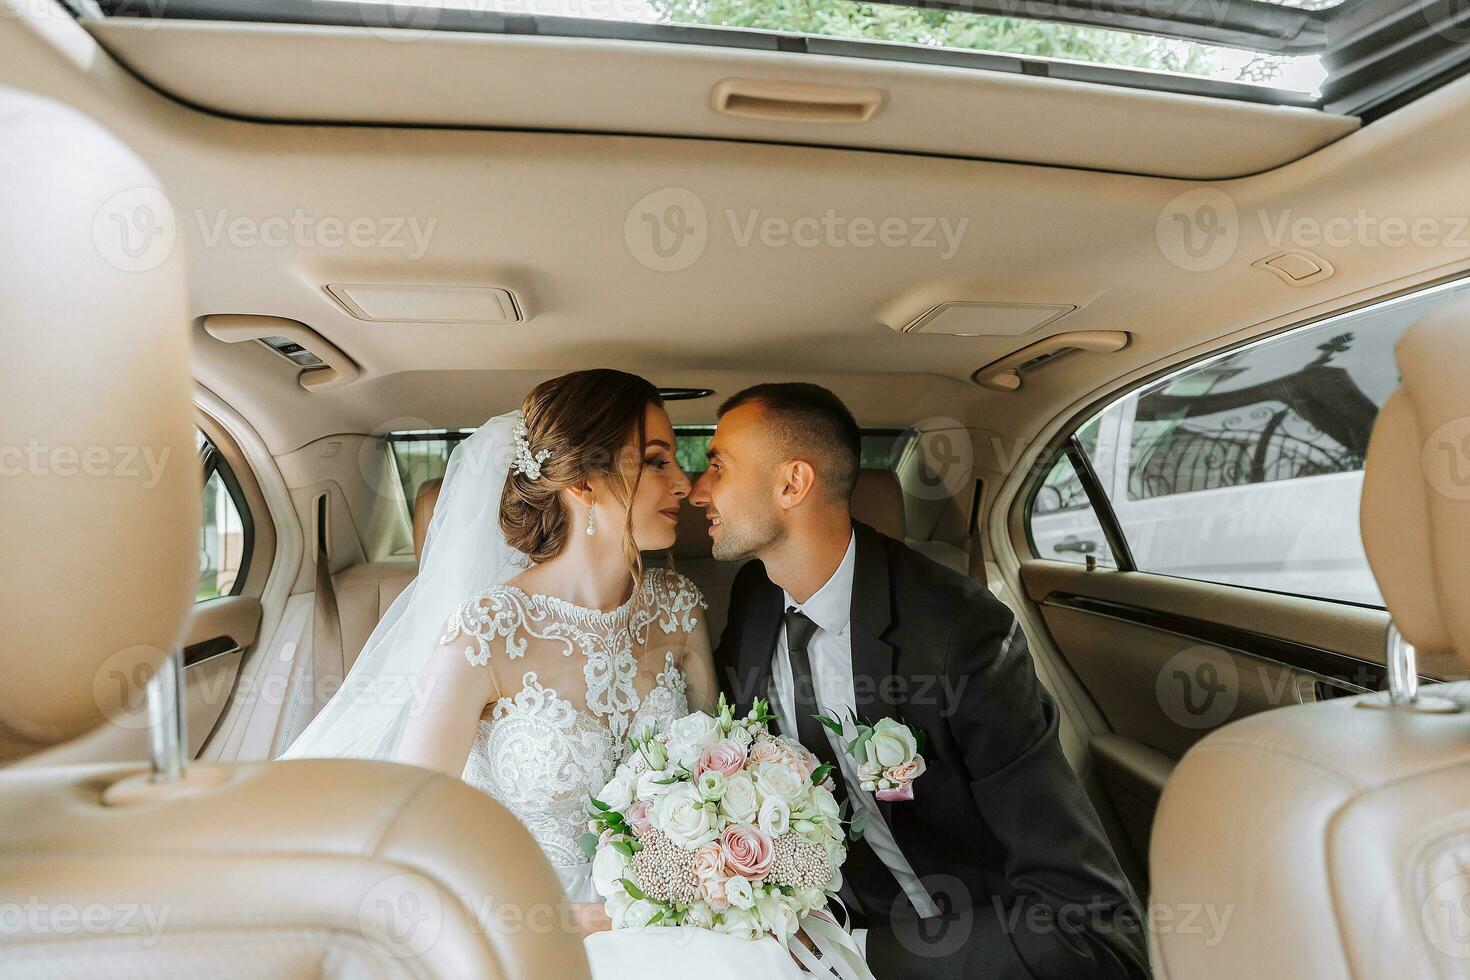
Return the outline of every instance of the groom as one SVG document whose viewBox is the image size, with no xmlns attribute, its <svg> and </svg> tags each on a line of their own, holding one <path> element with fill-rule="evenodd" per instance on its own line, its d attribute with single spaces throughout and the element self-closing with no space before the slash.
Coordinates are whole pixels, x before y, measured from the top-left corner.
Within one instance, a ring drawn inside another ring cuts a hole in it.
<svg viewBox="0 0 1470 980">
<path fill-rule="evenodd" d="M 769 697 L 781 733 L 795 737 L 834 767 L 838 799 L 864 831 L 850 844 L 843 893 L 862 928 L 868 965 L 879 980 L 940 977 L 961 980 L 1140 978 L 1149 975 L 1137 904 L 1093 808 L 1059 747 L 1057 707 L 1038 682 L 1017 619 L 988 589 L 850 518 L 849 502 L 859 471 L 860 432 L 851 414 L 834 394 L 813 384 L 765 384 L 742 391 L 722 405 L 706 472 L 693 489 L 690 502 L 707 510 L 714 557 L 725 561 L 754 557 L 734 580 L 729 620 L 714 657 L 727 694 L 744 711 L 755 697 Z M 812 715 L 849 717 L 853 710 L 866 724 L 890 717 L 924 733 L 927 770 L 912 783 L 913 800 L 881 802 L 858 784 L 855 761 Z"/>
</svg>

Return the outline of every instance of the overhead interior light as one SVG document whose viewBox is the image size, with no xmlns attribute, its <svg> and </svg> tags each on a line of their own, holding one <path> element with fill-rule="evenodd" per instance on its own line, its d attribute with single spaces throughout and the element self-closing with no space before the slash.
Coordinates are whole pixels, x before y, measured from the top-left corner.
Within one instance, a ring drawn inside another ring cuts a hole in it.
<svg viewBox="0 0 1470 980">
<path fill-rule="evenodd" d="M 268 336 L 259 338 L 259 342 L 297 365 L 308 367 L 322 365 L 324 362 L 312 352 L 300 344 L 287 338 L 279 336 Z"/>
<path fill-rule="evenodd" d="M 1051 324 L 1079 308 L 1074 304 L 1021 304 L 990 302 L 955 301 L 942 303 L 931 307 L 901 328 L 903 333 L 958 336 L 965 337 L 1018 336 L 1028 334 Z"/>
<path fill-rule="evenodd" d="M 521 305 L 509 290 L 498 287 L 473 286 L 356 284 L 326 284 L 326 290 L 352 317 L 369 322 L 409 322 L 500 324 L 521 322 L 525 319 Z"/>
</svg>

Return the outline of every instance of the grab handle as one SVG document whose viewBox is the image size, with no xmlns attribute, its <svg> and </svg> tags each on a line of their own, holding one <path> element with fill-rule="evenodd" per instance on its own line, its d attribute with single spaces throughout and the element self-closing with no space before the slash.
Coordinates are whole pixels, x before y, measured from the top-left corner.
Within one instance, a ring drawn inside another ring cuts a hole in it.
<svg viewBox="0 0 1470 980">
<path fill-rule="evenodd" d="M 801 82 L 730 78 L 716 83 L 712 95 L 712 106 L 717 112 L 750 118 L 797 122 L 836 123 L 862 123 L 872 118 L 881 107 L 886 97 L 884 90 L 876 88 L 831 85 Z"/>
</svg>

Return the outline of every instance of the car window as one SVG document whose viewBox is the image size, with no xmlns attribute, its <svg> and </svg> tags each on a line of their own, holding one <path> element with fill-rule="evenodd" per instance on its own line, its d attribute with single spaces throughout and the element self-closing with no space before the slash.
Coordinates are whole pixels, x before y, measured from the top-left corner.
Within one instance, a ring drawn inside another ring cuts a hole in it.
<svg viewBox="0 0 1470 980">
<path fill-rule="evenodd" d="M 1117 565 L 1097 516 L 1071 460 L 1064 454 L 1060 454 L 1036 490 L 1031 507 L 1032 551 L 1040 557 L 1084 564 L 1091 555 L 1100 566 L 1113 568 Z"/>
<path fill-rule="evenodd" d="M 861 434 L 860 469 L 895 469 L 904 451 L 914 434 L 913 430 L 893 429 L 864 429 Z M 706 452 L 715 431 L 715 426 L 675 425 L 678 444 L 675 456 L 681 468 L 687 473 L 701 473 L 707 468 Z"/>
<path fill-rule="evenodd" d="M 1137 569 L 1214 582 L 1376 606 L 1383 601 L 1363 553 L 1358 523 L 1363 464 L 1376 413 L 1399 381 L 1392 348 L 1406 329 L 1432 307 L 1467 288 L 1457 284 L 1342 315 L 1247 346 L 1176 373 L 1125 397 L 1090 419 L 1076 434 Z M 1035 554 L 1041 557 L 1086 560 L 1073 552 L 1098 523 L 1065 457 L 1048 472 L 1032 499 L 1027 524 Z"/>
<path fill-rule="evenodd" d="M 252 527 L 242 491 L 230 467 L 207 436 L 196 429 L 196 445 L 203 471 L 203 517 L 199 545 L 199 577 L 196 590 L 196 602 L 221 596 L 238 594 L 243 588 L 252 541 Z"/>
<path fill-rule="evenodd" d="M 425 481 L 443 478 L 453 448 L 473 433 L 473 429 L 395 431 L 387 436 L 407 504 L 411 521 L 418 491 Z"/>
</svg>

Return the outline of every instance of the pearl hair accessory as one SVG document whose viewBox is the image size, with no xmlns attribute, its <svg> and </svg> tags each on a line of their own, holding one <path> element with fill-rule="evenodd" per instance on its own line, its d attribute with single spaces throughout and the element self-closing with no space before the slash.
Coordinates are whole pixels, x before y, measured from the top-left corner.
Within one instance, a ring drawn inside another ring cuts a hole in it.
<svg viewBox="0 0 1470 980">
<path fill-rule="evenodd" d="M 513 431 L 515 458 L 511 468 L 533 481 L 539 479 L 541 472 L 541 465 L 551 454 L 551 450 L 543 449 L 533 454 L 527 437 L 528 431 L 523 418 L 516 422 Z"/>
</svg>

